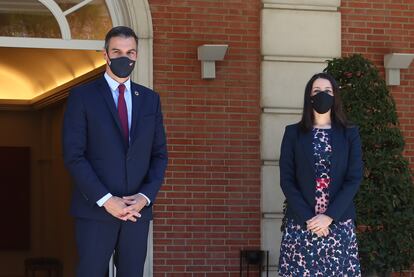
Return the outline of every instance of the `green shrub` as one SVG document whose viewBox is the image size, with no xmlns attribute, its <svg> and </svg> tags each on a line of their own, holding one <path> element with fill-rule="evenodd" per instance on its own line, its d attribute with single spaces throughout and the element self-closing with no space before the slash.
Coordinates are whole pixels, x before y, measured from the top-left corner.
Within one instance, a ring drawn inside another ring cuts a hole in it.
<svg viewBox="0 0 414 277">
<path fill-rule="evenodd" d="M 360 258 L 363 272 L 366 273 L 375 271 L 381 273 L 388 272 L 392 270 L 397 271 L 410 268 L 414 261 L 414 192 L 409 164 L 402 154 L 404 147 L 404 140 L 399 127 L 395 104 L 383 79 L 374 65 L 359 54 L 348 57 L 330 60 L 325 71 L 334 76 L 340 86 L 340 92 L 348 119 L 359 127 L 362 143 L 364 164 L 365 168 L 363 181 L 355 200 L 357 211 L 357 233 Z"/>
</svg>

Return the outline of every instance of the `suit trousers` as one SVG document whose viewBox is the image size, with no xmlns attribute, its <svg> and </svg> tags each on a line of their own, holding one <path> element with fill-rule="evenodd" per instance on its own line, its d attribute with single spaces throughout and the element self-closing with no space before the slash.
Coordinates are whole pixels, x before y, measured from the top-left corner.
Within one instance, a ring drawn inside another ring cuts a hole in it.
<svg viewBox="0 0 414 277">
<path fill-rule="evenodd" d="M 143 273 L 147 250 L 147 240 L 150 221 L 137 219 L 137 222 L 127 221 L 123 221 L 115 219 L 110 221 L 102 221 L 90 219 L 77 218 L 75 223 L 76 233 L 76 241 L 78 250 L 79 258 L 77 269 L 77 277 L 102 277 L 106 276 L 111 255 L 115 252 L 114 259 L 117 270 L 117 277 L 142 277 Z"/>
</svg>

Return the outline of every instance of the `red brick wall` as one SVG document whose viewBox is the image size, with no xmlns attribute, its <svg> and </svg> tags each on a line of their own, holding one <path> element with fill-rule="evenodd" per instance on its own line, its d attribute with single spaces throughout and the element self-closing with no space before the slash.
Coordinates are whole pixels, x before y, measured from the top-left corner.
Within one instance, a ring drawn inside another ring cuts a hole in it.
<svg viewBox="0 0 414 277">
<path fill-rule="evenodd" d="M 154 33 L 154 87 L 161 94 L 168 138 L 170 159 L 166 182 L 159 194 L 155 208 L 154 235 L 154 266 L 155 276 L 238 276 L 239 264 L 239 251 L 243 248 L 260 248 L 260 54 L 260 0 L 200 0 L 196 1 L 168 0 L 150 0 L 150 8 L 152 13 Z M 229 48 L 225 60 L 216 63 L 216 80 L 201 80 L 200 62 L 197 58 L 197 47 L 203 44 L 228 44 Z"/>
<path fill-rule="evenodd" d="M 341 6 L 342 22 L 342 52 L 344 56 L 354 53 L 360 53 L 374 62 L 381 71 L 384 77 L 383 58 L 384 55 L 390 53 L 414 53 L 414 0 L 342 0 Z M 413 109 L 414 105 L 414 65 L 411 65 L 409 69 L 401 69 L 401 85 L 389 87 L 396 102 L 399 119 L 406 143 L 405 152 L 406 157 L 410 160 L 411 168 L 414 169 L 414 113 Z"/>
<path fill-rule="evenodd" d="M 390 53 L 414 53 L 414 0 L 341 0 L 342 29 L 342 54 L 345 56 L 355 53 L 360 53 L 374 62 L 376 66 L 380 69 L 384 78 L 383 55 Z M 405 156 L 409 159 L 412 170 L 414 167 L 414 69 L 414 65 L 411 65 L 409 69 L 401 69 L 401 85 L 389 87 L 397 105 L 397 110 L 401 127 L 406 141 L 405 152 Z M 414 270 L 405 272 L 405 276 L 411 276 L 414 272 Z M 393 275 L 400 276 L 398 273 Z"/>
</svg>

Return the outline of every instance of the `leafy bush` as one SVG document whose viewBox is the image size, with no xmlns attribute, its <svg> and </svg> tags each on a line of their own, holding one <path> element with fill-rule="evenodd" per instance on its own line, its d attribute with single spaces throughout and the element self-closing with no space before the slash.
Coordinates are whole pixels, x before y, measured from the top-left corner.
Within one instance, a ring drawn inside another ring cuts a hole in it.
<svg viewBox="0 0 414 277">
<path fill-rule="evenodd" d="M 355 200 L 357 211 L 357 233 L 362 269 L 364 273 L 373 272 L 384 273 L 392 270 L 397 271 L 410 268 L 414 261 L 414 192 L 409 164 L 402 154 L 404 147 L 404 140 L 399 127 L 395 104 L 384 81 L 375 66 L 361 55 L 353 55 L 353 56 L 335 59 L 328 61 L 328 67 L 324 70 L 334 76 L 341 88 L 340 92 L 348 119 L 359 127 L 362 143 L 364 163 L 365 167 L 364 178 Z"/>
</svg>

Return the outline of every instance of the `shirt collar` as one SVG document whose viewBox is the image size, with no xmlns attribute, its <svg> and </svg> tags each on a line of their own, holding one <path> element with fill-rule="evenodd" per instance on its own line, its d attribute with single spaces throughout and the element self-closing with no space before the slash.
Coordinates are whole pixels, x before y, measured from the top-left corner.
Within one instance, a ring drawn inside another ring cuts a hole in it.
<svg viewBox="0 0 414 277">
<path fill-rule="evenodd" d="M 119 83 L 109 76 L 109 73 L 108 75 L 106 71 L 104 75 L 104 76 L 106 80 L 112 91 L 116 91 L 117 90 L 120 83 Z M 125 86 L 127 91 L 130 91 L 131 89 L 131 81 L 129 77 L 124 83 Z"/>
</svg>

